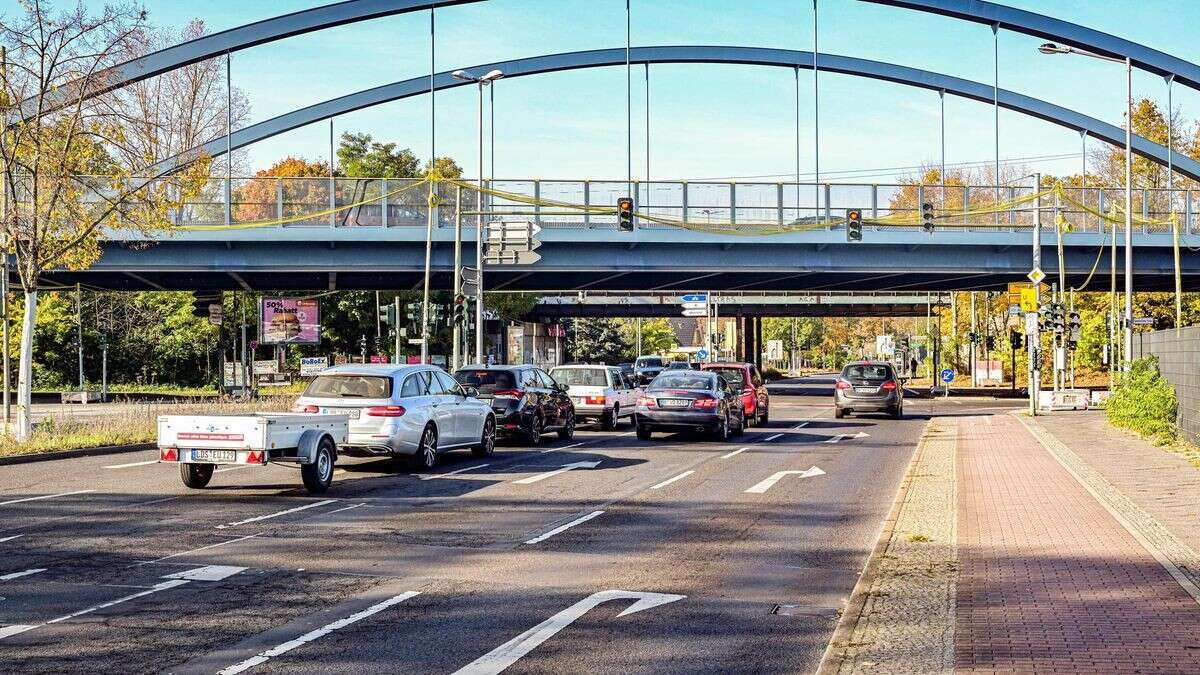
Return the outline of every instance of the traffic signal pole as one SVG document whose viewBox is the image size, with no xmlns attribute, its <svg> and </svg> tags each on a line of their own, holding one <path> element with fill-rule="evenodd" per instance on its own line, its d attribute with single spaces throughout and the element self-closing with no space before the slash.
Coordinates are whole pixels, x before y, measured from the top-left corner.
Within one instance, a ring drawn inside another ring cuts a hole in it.
<svg viewBox="0 0 1200 675">
<path fill-rule="evenodd" d="M 1026 314 L 1026 347 L 1029 361 L 1028 382 L 1029 404 L 1029 412 L 1031 416 L 1036 416 L 1040 386 L 1040 371 L 1038 362 L 1040 349 L 1040 339 L 1038 327 L 1038 318 L 1040 310 L 1040 284 L 1034 284 L 1036 306 L 1035 311 Z M 1041 173 L 1036 173 L 1035 178 L 1035 190 L 1038 195 L 1035 206 L 1032 245 L 1032 269 L 1040 269 L 1041 253 L 1041 199 L 1040 195 Z"/>
<path fill-rule="evenodd" d="M 461 262 L 462 252 L 462 187 L 456 186 L 455 211 L 454 250 L 454 268 L 453 289 L 454 297 L 457 298 L 461 292 L 462 282 L 462 266 Z M 453 323 L 452 338 L 452 359 L 449 367 L 452 372 L 460 367 L 462 339 L 460 324 L 456 319 Z"/>
</svg>

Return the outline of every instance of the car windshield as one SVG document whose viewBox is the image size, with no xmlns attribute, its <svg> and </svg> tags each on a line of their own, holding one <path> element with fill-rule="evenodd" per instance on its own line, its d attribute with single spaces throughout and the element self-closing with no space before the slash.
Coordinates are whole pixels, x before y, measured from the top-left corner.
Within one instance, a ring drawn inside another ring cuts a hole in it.
<svg viewBox="0 0 1200 675">
<path fill-rule="evenodd" d="M 345 374 L 327 374 L 318 376 L 306 389 L 303 395 L 308 397 L 325 398 L 367 398 L 378 399 L 390 397 L 392 379 L 387 376 L 376 376 Z"/>
<path fill-rule="evenodd" d="M 686 362 L 671 362 L 667 367 L 668 369 L 675 370 L 682 370 L 691 368 L 690 364 Z"/>
<path fill-rule="evenodd" d="M 706 372 L 715 372 L 726 380 L 732 388 L 740 388 L 745 387 L 745 373 L 741 368 L 731 367 L 726 368 L 706 368 Z"/>
<path fill-rule="evenodd" d="M 650 385 L 650 389 L 680 389 L 709 390 L 713 389 L 714 376 L 700 371 L 678 370 L 674 371 L 666 371 L 655 378 Z"/>
<path fill-rule="evenodd" d="M 516 388 L 512 371 L 502 370 L 480 370 L 460 370 L 454 374 L 455 379 L 462 384 L 476 388 L 480 394 L 492 394 L 498 391 L 512 390 Z"/>
<path fill-rule="evenodd" d="M 662 367 L 663 363 L 662 358 L 652 357 L 644 357 L 636 360 L 636 367 L 644 368 L 651 367 Z"/>
<path fill-rule="evenodd" d="M 858 364 L 847 366 L 843 373 L 843 378 L 852 379 L 883 380 L 890 379 L 891 375 L 889 366 L 881 364 Z"/>
<path fill-rule="evenodd" d="M 558 368 L 551 371 L 551 375 L 558 383 L 568 386 L 576 385 L 585 386 L 596 386 L 603 387 L 607 386 L 606 370 L 602 368 Z"/>
</svg>

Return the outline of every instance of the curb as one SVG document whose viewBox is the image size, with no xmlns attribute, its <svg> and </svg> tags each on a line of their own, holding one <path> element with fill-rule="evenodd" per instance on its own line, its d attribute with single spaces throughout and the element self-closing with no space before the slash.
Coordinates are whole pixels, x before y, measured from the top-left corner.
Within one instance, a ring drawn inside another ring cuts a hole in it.
<svg viewBox="0 0 1200 675">
<path fill-rule="evenodd" d="M 890 546 L 901 509 L 905 503 L 914 478 L 914 470 L 927 446 L 926 441 L 931 421 L 927 421 L 890 510 L 884 522 L 882 530 L 852 591 L 846 607 L 840 617 L 816 671 L 817 675 L 831 675 L 839 672 L 845 660 L 846 652 L 842 648 L 853 635 L 869 597 L 869 591 L 877 575 L 882 559 Z"/>
<path fill-rule="evenodd" d="M 26 454 L 0 457 L 0 466 L 23 464 L 48 461 L 117 454 L 153 449 L 156 445 L 152 443 L 135 444 L 114 446 L 106 446 L 33 454 Z"/>
</svg>

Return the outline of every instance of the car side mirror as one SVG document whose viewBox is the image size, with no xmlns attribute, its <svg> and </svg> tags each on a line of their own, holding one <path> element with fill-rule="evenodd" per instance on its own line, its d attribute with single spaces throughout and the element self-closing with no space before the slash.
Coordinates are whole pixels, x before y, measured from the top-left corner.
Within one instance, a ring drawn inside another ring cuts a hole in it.
<svg viewBox="0 0 1200 675">
<path fill-rule="evenodd" d="M 478 396 L 478 388 L 471 386 L 464 386 L 461 388 L 462 396 L 467 397 L 473 398 Z"/>
</svg>

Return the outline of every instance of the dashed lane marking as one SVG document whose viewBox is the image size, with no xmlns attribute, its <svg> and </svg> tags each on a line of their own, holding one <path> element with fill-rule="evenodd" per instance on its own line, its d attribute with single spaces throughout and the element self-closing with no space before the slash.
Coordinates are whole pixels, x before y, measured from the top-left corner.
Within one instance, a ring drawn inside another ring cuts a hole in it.
<svg viewBox="0 0 1200 675">
<path fill-rule="evenodd" d="M 50 620 L 40 624 L 24 625 L 13 625 L 0 627 L 0 640 L 48 625 L 55 624 L 111 607 L 165 590 L 188 584 L 189 580 L 181 579 L 172 579 L 160 583 L 147 590 L 145 590 L 59 617 Z"/>
<path fill-rule="evenodd" d="M 435 474 L 426 474 L 418 476 L 420 480 L 427 480 L 460 474 L 465 472 L 490 466 L 490 463 L 485 463 L 477 465 L 471 466 L 447 472 Z"/>
<path fill-rule="evenodd" d="M 335 503 L 339 500 L 333 499 L 329 499 L 277 512 L 217 526 L 218 529 L 224 529 L 249 523 L 262 521 L 301 511 L 326 505 Z"/>
<path fill-rule="evenodd" d="M 67 496 L 95 492 L 95 490 L 87 489 L 61 493 L 16 499 L 0 502 L 0 506 L 26 502 L 50 499 Z"/>
<path fill-rule="evenodd" d="M 153 460 L 149 460 L 115 465 L 104 466 L 103 469 L 121 469 L 149 465 L 158 463 L 157 459 Z"/>
<path fill-rule="evenodd" d="M 652 486 L 650 489 L 655 490 L 660 489 L 689 476 L 696 472 L 693 470 L 689 470 Z"/>
<path fill-rule="evenodd" d="M 784 434 L 782 433 L 778 433 L 764 439 L 763 440 L 762 442 L 770 442 L 775 440 L 783 436 Z"/>
<path fill-rule="evenodd" d="M 730 458 L 744 452 L 750 448 L 748 447 L 742 447 L 743 448 L 727 453 L 719 458 L 724 459 Z"/>
<path fill-rule="evenodd" d="M 597 510 L 576 519 L 565 524 L 552 529 L 545 533 L 529 540 L 523 542 L 528 545 L 536 544 L 546 540 L 568 529 L 597 517 L 605 512 L 604 510 Z"/>
<path fill-rule="evenodd" d="M 166 556 L 139 564 L 146 564 L 157 563 L 166 560 L 187 555 L 214 548 L 246 540 L 260 536 L 265 533 L 261 532 L 254 534 L 248 535 L 184 551 Z"/>
<path fill-rule="evenodd" d="M 46 568 L 35 568 L 17 572 L 10 573 L 8 574 L 0 575 L 0 581 L 7 581 L 35 574 L 46 571 Z"/>
<path fill-rule="evenodd" d="M 24 534 L 18 534 L 0 538 L 0 543 L 10 541 L 24 536 Z"/>
<path fill-rule="evenodd" d="M 567 449 L 582 446 L 587 442 L 578 442 L 571 444 L 562 446 L 558 446 L 544 449 L 539 452 L 543 453 L 543 454 Z"/>
<path fill-rule="evenodd" d="M 415 591 L 409 591 L 392 597 L 345 618 L 333 622 L 272 648 L 257 655 L 221 670 L 217 675 L 235 675 L 267 662 L 272 658 L 285 653 L 373 615 L 413 597 L 420 593 Z"/>
</svg>

